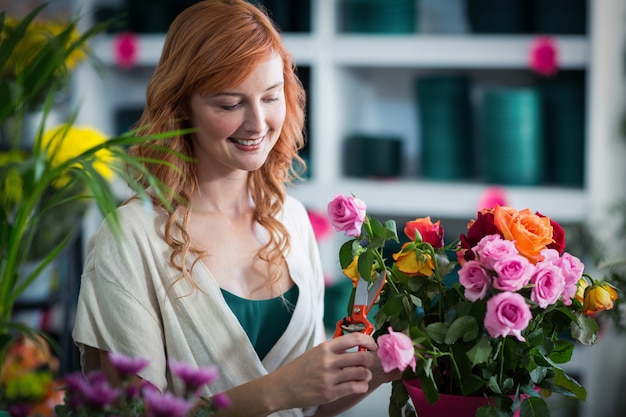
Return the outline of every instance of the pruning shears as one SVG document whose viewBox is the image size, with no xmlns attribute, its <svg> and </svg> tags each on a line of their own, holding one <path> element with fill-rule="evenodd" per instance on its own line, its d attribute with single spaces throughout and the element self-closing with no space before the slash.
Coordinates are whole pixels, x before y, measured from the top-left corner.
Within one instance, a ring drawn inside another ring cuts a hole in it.
<svg viewBox="0 0 626 417">
<path fill-rule="evenodd" d="M 371 283 L 363 278 L 359 278 L 355 291 L 354 302 L 351 314 L 337 322 L 334 337 L 339 337 L 346 333 L 351 333 L 360 332 L 370 336 L 373 333 L 374 327 L 367 317 L 368 314 L 376 301 L 385 282 L 386 277 L 386 273 L 379 273 L 375 281 Z M 358 350 L 365 350 L 363 347 Z"/>
</svg>

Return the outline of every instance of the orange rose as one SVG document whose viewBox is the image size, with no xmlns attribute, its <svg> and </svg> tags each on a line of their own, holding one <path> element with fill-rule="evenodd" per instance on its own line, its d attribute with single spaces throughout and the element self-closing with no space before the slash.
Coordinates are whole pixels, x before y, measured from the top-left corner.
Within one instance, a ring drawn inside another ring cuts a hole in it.
<svg viewBox="0 0 626 417">
<path fill-rule="evenodd" d="M 540 252 L 553 242 L 553 230 L 550 218 L 532 213 L 529 209 L 525 209 L 518 212 L 513 208 L 505 206 L 497 206 L 494 211 L 494 222 L 496 226 L 502 233 L 505 239 L 516 242 L 514 243 L 520 253 L 534 263 L 538 262 L 542 259 Z"/>
<path fill-rule="evenodd" d="M 598 282 L 585 290 L 583 306 L 583 314 L 590 315 L 603 310 L 609 310 L 613 308 L 614 302 L 618 297 L 616 290 L 609 284 L 602 282 Z"/>
<path fill-rule="evenodd" d="M 423 253 L 418 256 L 414 250 L 404 250 L 407 245 L 412 244 L 409 242 L 404 244 L 401 251 L 394 254 L 392 256 L 396 263 L 398 270 L 410 276 L 432 276 L 435 267 L 434 262 L 429 254 Z"/>
</svg>

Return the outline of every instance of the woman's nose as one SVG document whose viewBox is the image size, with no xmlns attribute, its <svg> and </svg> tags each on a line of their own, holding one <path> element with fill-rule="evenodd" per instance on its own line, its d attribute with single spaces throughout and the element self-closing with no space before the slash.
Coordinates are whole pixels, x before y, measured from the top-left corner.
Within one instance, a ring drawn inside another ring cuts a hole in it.
<svg viewBox="0 0 626 417">
<path fill-rule="evenodd" d="M 262 133 L 265 128 L 265 114 L 264 110 L 260 104 L 256 104 L 254 105 L 250 105 L 247 110 L 245 115 L 244 126 L 243 126 L 246 131 L 254 133 Z"/>
</svg>

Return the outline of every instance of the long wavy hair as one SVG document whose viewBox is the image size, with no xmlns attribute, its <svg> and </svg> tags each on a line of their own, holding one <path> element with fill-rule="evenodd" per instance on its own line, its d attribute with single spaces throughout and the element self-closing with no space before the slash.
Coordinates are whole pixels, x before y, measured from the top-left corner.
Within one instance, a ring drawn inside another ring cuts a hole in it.
<svg viewBox="0 0 626 417">
<path fill-rule="evenodd" d="M 279 32 L 265 11 L 243 0 L 205 0 L 194 4 L 179 14 L 171 25 L 166 37 L 161 57 L 147 88 L 145 109 L 137 125 L 147 135 L 190 128 L 189 121 L 184 119 L 189 112 L 190 98 L 195 91 L 220 92 L 237 86 L 250 76 L 258 65 L 277 55 L 282 59 L 286 108 L 286 116 L 280 136 L 262 167 L 248 174 L 248 184 L 254 204 L 254 219 L 270 232 L 271 240 L 259 251 L 258 256 L 277 269 L 284 261 L 290 242 L 288 230 L 275 218 L 282 208 L 286 194 L 286 185 L 300 175 L 292 167 L 305 165 L 297 152 L 304 146 L 305 92 L 296 73 L 295 62 L 283 43 Z M 181 277 L 189 280 L 193 287 L 197 288 L 184 261 L 193 249 L 186 228 L 189 216 L 189 201 L 197 181 L 190 134 L 142 143 L 130 149 L 131 154 L 145 158 L 145 167 L 164 184 L 171 206 L 165 229 L 165 239 L 173 249 L 169 262 L 182 272 Z M 151 186 L 140 176 L 136 179 L 149 191 Z M 149 163 L 157 159 L 168 163 Z M 182 158 L 175 153 L 183 154 L 188 158 Z M 277 271 L 272 280 L 278 279 Z M 199 260 L 199 255 L 192 265 Z"/>
</svg>

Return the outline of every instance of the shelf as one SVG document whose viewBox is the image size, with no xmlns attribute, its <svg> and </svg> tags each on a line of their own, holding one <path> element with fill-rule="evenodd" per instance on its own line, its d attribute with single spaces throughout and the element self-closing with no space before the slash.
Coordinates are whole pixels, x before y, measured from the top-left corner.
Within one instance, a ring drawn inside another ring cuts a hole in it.
<svg viewBox="0 0 626 417">
<path fill-rule="evenodd" d="M 307 34 L 285 34 L 284 39 L 287 47 L 293 54 L 298 65 L 310 65 L 318 60 L 318 55 L 330 53 L 330 60 L 338 65 L 351 66 L 394 67 L 403 66 L 433 68 L 439 67 L 456 68 L 528 68 L 528 51 L 535 36 L 439 35 L 384 36 L 360 35 L 340 35 L 327 46 L 315 36 Z M 564 69 L 583 69 L 587 67 L 589 59 L 588 39 L 583 36 L 559 36 L 555 38 L 558 46 L 560 67 Z M 142 66 L 153 66 L 158 62 L 163 44 L 164 34 L 144 34 L 139 37 L 139 53 L 137 65 Z M 114 37 L 109 35 L 94 40 L 92 47 L 97 57 L 106 65 L 114 65 L 113 43 Z"/>
<path fill-rule="evenodd" d="M 352 194 L 366 202 L 369 211 L 404 217 L 414 217 L 433 216 L 438 218 L 467 219 L 474 218 L 480 198 L 489 185 L 473 183 L 455 183 L 424 181 L 394 180 L 370 180 L 344 179 L 330 183 L 306 182 L 291 186 L 289 193 L 299 199 L 307 206 L 322 209 L 338 194 Z M 547 214 L 560 223 L 571 223 L 585 221 L 588 215 L 587 200 L 584 190 L 554 187 L 520 187 L 506 186 L 505 190 L 510 205 L 519 209 L 527 208 Z"/>
<path fill-rule="evenodd" d="M 450 35 L 386 36 L 351 36 L 338 36 L 332 47 L 335 62 L 347 66 L 351 65 L 381 67 L 393 67 L 404 66 L 434 68 L 438 67 L 455 68 L 485 68 L 494 69 L 517 68 L 528 68 L 529 52 L 535 36 L 523 35 L 516 36 Z M 563 69 L 586 69 L 589 59 L 588 40 L 583 36 L 560 36 L 555 38 L 559 55 L 559 66 Z"/>
</svg>

